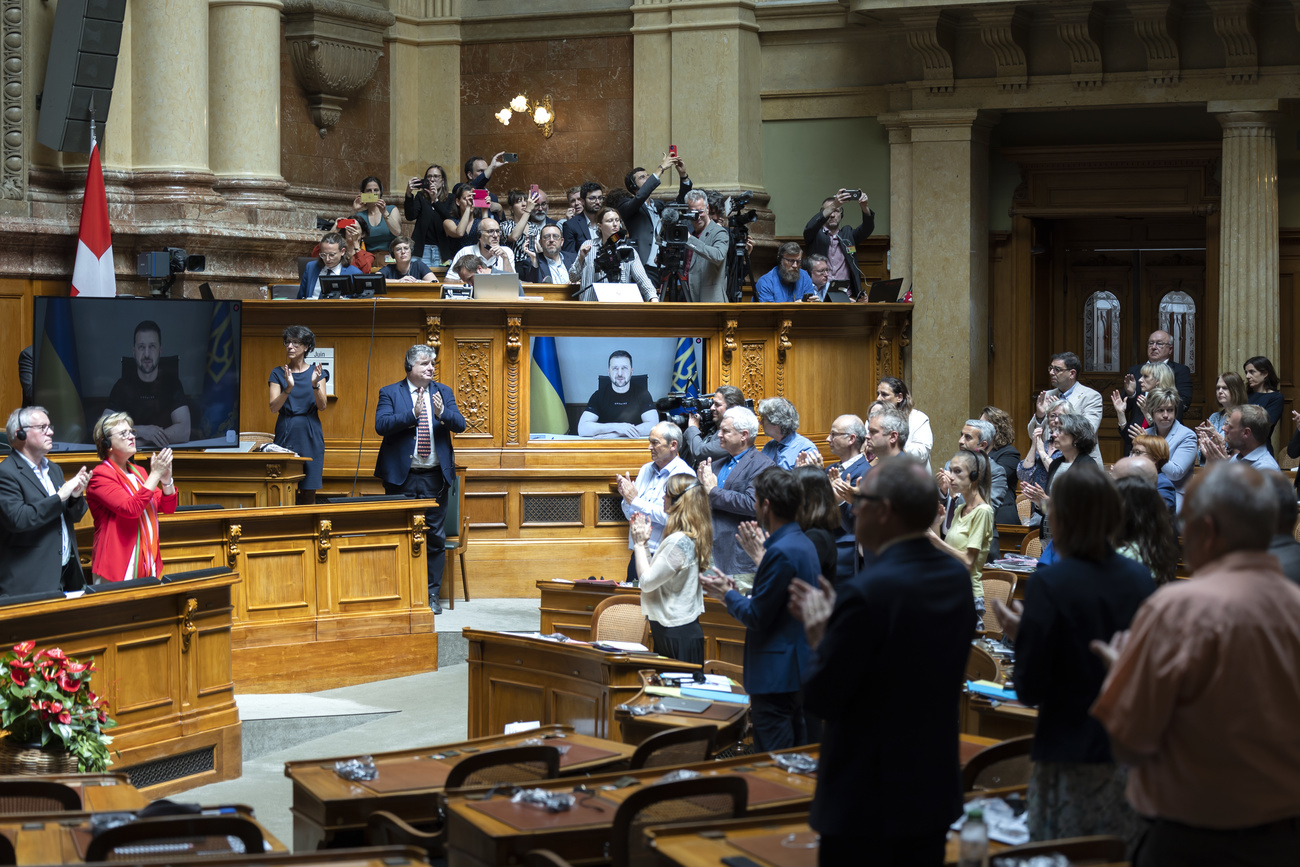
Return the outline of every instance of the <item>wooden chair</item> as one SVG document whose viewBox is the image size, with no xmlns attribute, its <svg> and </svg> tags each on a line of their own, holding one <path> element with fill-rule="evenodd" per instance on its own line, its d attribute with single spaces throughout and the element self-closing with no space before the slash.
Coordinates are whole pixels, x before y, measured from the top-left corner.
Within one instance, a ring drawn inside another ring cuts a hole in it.
<svg viewBox="0 0 1300 867">
<path fill-rule="evenodd" d="M 1031 519 L 1033 509 L 1032 503 L 1025 494 L 1017 494 L 1016 507 L 1019 518 L 1022 525 L 1027 523 Z"/>
<path fill-rule="evenodd" d="M 1071 865 L 1124 863 L 1126 859 L 1126 843 L 1122 838 L 1111 836 L 1090 836 L 1033 842 L 1000 850 L 991 860 L 993 867 L 997 867 L 1001 864 L 1015 864 L 1024 863 L 1018 859 L 1026 859 L 1036 856 L 1056 853 L 1065 856 Z"/>
<path fill-rule="evenodd" d="M 532 850 L 526 854 L 524 864 L 528 867 L 571 867 L 570 862 L 548 849 Z"/>
<path fill-rule="evenodd" d="M 715 748 L 714 758 L 727 758 L 739 755 L 751 754 L 753 750 L 751 731 L 751 722 L 747 714 L 737 741 L 728 745 L 718 745 L 715 740 Z M 738 684 L 743 683 L 743 666 L 718 660 L 706 660 L 703 666 L 704 673 L 727 676 Z"/>
<path fill-rule="evenodd" d="M 703 666 L 704 673 L 722 675 L 730 678 L 738 683 L 743 683 L 743 666 L 718 660 L 706 660 Z"/>
<path fill-rule="evenodd" d="M 1012 573 L 992 571 L 985 569 L 982 580 L 984 590 L 985 610 L 983 617 L 985 634 L 993 638 L 1002 638 L 1003 630 L 993 605 L 993 600 L 999 600 L 1004 604 L 1009 605 L 1014 591 L 1016 580 Z"/>
<path fill-rule="evenodd" d="M 681 765 L 706 761 L 713 753 L 717 731 L 717 726 L 706 724 L 667 730 L 651 736 L 638 746 L 630 761 L 630 769 L 665 766 Z"/>
<path fill-rule="evenodd" d="M 1029 735 L 1003 741 L 988 747 L 973 756 L 962 769 L 963 791 L 968 792 L 1027 785 L 1032 771 L 1030 758 L 1033 736 Z"/>
<path fill-rule="evenodd" d="M 0 782 L 0 814 L 7 814 L 78 811 L 83 809 L 80 794 L 69 786 L 62 783 L 37 779 L 29 780 L 9 780 Z"/>
<path fill-rule="evenodd" d="M 16 853 L 13 844 L 8 837 L 0 836 L 0 865 L 17 865 Z"/>
<path fill-rule="evenodd" d="M 610 640 L 640 643 L 648 648 L 652 646 L 648 619 L 641 612 L 639 596 L 613 595 L 601 601 L 594 610 L 591 617 L 591 642 Z"/>
<path fill-rule="evenodd" d="M 449 609 L 455 610 L 455 565 L 458 558 L 464 601 L 469 601 L 467 574 L 465 565 L 469 538 L 468 518 L 464 507 L 465 467 L 455 467 L 453 487 L 448 493 L 447 511 L 444 520 L 446 566 L 445 570 Z"/>
<path fill-rule="evenodd" d="M 967 680 L 984 680 L 997 682 L 999 674 L 999 667 L 993 656 L 982 648 L 976 645 L 972 645 L 970 655 L 966 669 Z"/>
<path fill-rule="evenodd" d="M 446 832 L 441 819 L 415 824 L 409 823 L 389 811 L 375 811 L 367 817 L 365 832 L 366 846 L 405 846 L 417 848 L 427 853 L 431 862 L 446 857 Z M 439 799 L 437 805 L 430 808 L 436 810 L 442 807 Z"/>
<path fill-rule="evenodd" d="M 1041 556 L 1043 548 L 1043 544 L 1040 530 L 1035 530 L 1025 535 L 1023 540 L 1021 550 L 1024 556 L 1036 559 Z"/>
<path fill-rule="evenodd" d="M 610 853 L 612 867 L 652 867 L 660 863 L 643 832 L 646 826 L 735 818 L 745 816 L 748 794 L 748 784 L 741 776 L 708 776 L 647 786 L 634 792 L 619 806 L 612 823 Z"/>
<path fill-rule="evenodd" d="M 213 856 L 245 854 L 256 857 L 264 853 L 263 835 L 255 823 L 241 816 L 208 816 L 188 815 L 141 819 L 106 830 L 92 838 L 87 846 L 85 858 L 87 862 L 115 861 L 148 862 L 165 862 Z"/>
</svg>

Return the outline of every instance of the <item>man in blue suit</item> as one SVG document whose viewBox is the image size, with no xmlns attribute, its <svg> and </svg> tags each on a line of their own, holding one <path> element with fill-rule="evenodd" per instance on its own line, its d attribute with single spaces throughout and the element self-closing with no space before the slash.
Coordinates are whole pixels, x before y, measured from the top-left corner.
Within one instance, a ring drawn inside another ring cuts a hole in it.
<svg viewBox="0 0 1300 867">
<path fill-rule="evenodd" d="M 374 427 L 382 437 L 374 476 L 382 479 L 387 494 L 405 494 L 418 498 L 435 498 L 439 504 L 426 512 L 426 532 L 429 604 L 434 614 L 442 614 L 439 596 L 445 561 L 445 541 L 444 522 L 447 499 L 455 479 L 454 458 L 451 433 L 462 433 L 467 424 L 456 406 L 454 395 L 449 387 L 433 380 L 436 351 L 430 346 L 418 344 L 407 350 L 405 359 L 406 379 L 380 389 Z"/>
<path fill-rule="evenodd" d="M 803 690 L 808 710 L 824 720 L 817 786 L 809 822 L 820 834 L 820 865 L 858 864 L 863 840 L 871 840 L 874 865 L 943 864 L 946 829 L 961 811 L 959 701 L 976 620 L 974 602 L 967 568 L 927 540 L 926 531 L 934 517 L 938 495 L 935 481 L 913 457 L 887 457 L 860 479 L 854 501 L 857 541 L 876 558 L 866 569 L 834 590 L 795 582 L 791 587 L 792 609 L 803 621 L 813 662 Z M 908 709 L 906 714 L 880 713 L 879 701 L 884 697 Z"/>
<path fill-rule="evenodd" d="M 361 271 L 353 265 L 343 263 L 344 240 L 336 231 L 325 234 L 320 243 L 319 258 L 306 265 L 301 278 L 298 299 L 319 299 L 322 293 L 319 281 L 321 276 L 362 275 Z"/>
<path fill-rule="evenodd" d="M 731 579 L 715 569 L 699 577 L 707 594 L 724 602 L 730 614 L 747 627 L 744 654 L 744 688 L 749 695 L 755 747 L 763 752 L 793 747 L 807 742 L 803 711 L 802 681 L 809 669 L 810 651 L 800 622 L 794 618 L 788 608 L 790 583 L 797 577 L 816 583 L 820 571 L 817 550 L 794 520 L 801 502 L 801 489 L 792 472 L 772 466 L 758 475 L 754 482 L 758 525 L 768 532 L 763 555 L 756 572 L 751 596 L 746 597 L 736 590 Z"/>
</svg>

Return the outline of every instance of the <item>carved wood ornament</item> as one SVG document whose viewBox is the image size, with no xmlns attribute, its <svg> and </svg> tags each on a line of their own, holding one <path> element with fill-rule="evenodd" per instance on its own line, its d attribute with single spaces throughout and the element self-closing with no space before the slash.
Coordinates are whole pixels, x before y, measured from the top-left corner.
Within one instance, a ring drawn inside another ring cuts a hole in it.
<svg viewBox="0 0 1300 867">
<path fill-rule="evenodd" d="M 426 537 L 426 520 L 424 515 L 420 514 L 412 514 L 411 535 L 411 554 L 413 558 L 419 558 L 422 547 Z"/>
<path fill-rule="evenodd" d="M 348 98 L 371 81 L 383 52 L 385 31 L 395 23 L 397 17 L 381 7 L 361 0 L 283 0 L 284 32 L 296 80 L 307 92 L 307 100 L 313 122 L 322 138 L 337 123 Z"/>
<path fill-rule="evenodd" d="M 522 324 L 520 316 L 508 316 L 506 333 L 507 381 L 506 443 L 514 445 L 519 443 L 520 386 L 520 353 L 522 349 Z"/>
<path fill-rule="evenodd" d="M 227 556 L 229 568 L 234 569 L 240 552 L 238 545 L 242 532 L 242 526 L 239 524 L 229 524 L 227 535 Z"/>
<path fill-rule="evenodd" d="M 197 613 L 198 605 L 196 598 L 190 597 L 185 600 L 184 609 L 182 613 L 181 633 L 182 645 L 182 652 L 187 653 L 190 649 L 193 635 L 198 631 L 198 627 L 193 623 L 193 615 Z"/>
<path fill-rule="evenodd" d="M 330 537 L 332 529 L 332 521 L 325 519 L 320 519 L 318 527 L 318 557 L 320 562 L 327 562 L 330 548 L 331 546 Z"/>
<path fill-rule="evenodd" d="M 456 380 L 455 393 L 466 423 L 466 433 L 489 434 L 490 403 L 491 341 L 467 341 L 457 341 L 456 356 Z"/>
</svg>

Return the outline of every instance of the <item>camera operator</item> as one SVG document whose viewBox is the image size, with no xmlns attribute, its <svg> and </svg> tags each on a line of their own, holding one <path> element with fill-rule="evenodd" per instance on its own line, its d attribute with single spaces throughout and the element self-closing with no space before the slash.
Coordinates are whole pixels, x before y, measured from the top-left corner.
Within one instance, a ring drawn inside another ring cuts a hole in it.
<svg viewBox="0 0 1300 867">
<path fill-rule="evenodd" d="M 659 229 L 665 202 L 651 199 L 651 194 L 659 185 L 664 174 L 673 167 L 677 169 L 679 180 L 679 187 L 676 204 L 684 204 L 686 194 L 691 190 L 692 184 L 679 158 L 664 154 L 657 171 L 652 174 L 639 166 L 630 171 L 625 178 L 625 187 L 634 196 L 622 202 L 617 206 L 619 213 L 627 227 L 630 238 L 652 281 L 658 286 L 660 274 L 656 263 L 659 246 Z"/>
<path fill-rule="evenodd" d="M 860 190 L 840 189 L 835 195 L 824 200 L 821 209 L 807 224 L 804 231 L 806 253 L 826 256 L 829 263 L 829 289 L 846 291 L 851 299 L 858 300 L 863 294 L 863 278 L 856 257 L 856 247 L 867 239 L 874 230 L 875 214 L 869 207 L 867 194 Z M 844 213 L 844 202 L 857 199 L 862 213 L 862 224 L 856 229 L 842 224 Z"/>
<path fill-rule="evenodd" d="M 681 449 L 681 456 L 691 467 L 695 467 L 701 460 L 710 459 L 720 464 L 731 456 L 720 443 L 718 427 L 725 412 L 734 406 L 744 406 L 745 401 L 743 392 L 735 386 L 724 385 L 718 387 L 713 395 L 708 418 L 703 420 L 698 413 L 690 413 L 687 426 L 683 429 L 684 439 Z"/>
<path fill-rule="evenodd" d="M 581 287 L 579 301 L 597 301 L 593 287 L 593 282 L 626 283 L 634 282 L 640 290 L 643 300 L 650 302 L 659 302 L 659 295 L 647 275 L 634 246 L 621 232 L 622 222 L 617 210 L 606 207 L 597 216 L 598 244 L 586 240 L 580 247 L 570 277 L 577 276 Z"/>
<path fill-rule="evenodd" d="M 727 230 L 710 217 L 708 197 L 700 190 L 693 190 L 685 196 L 686 205 L 689 210 L 685 216 L 691 216 L 690 229 L 685 239 L 687 248 L 686 261 L 687 284 L 685 294 L 686 300 L 694 302 L 721 303 L 726 301 L 726 275 L 725 264 L 730 244 Z"/>
</svg>

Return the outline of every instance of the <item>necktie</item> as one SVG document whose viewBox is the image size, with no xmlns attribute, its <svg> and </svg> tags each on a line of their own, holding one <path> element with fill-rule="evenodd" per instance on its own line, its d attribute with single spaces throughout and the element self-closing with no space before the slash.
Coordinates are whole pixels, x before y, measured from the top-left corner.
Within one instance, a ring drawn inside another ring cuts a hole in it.
<svg viewBox="0 0 1300 867">
<path fill-rule="evenodd" d="M 421 387 L 418 391 L 417 408 L 417 455 L 422 458 L 430 456 L 431 446 L 429 430 L 427 406 L 425 399 L 425 389 Z"/>
</svg>

